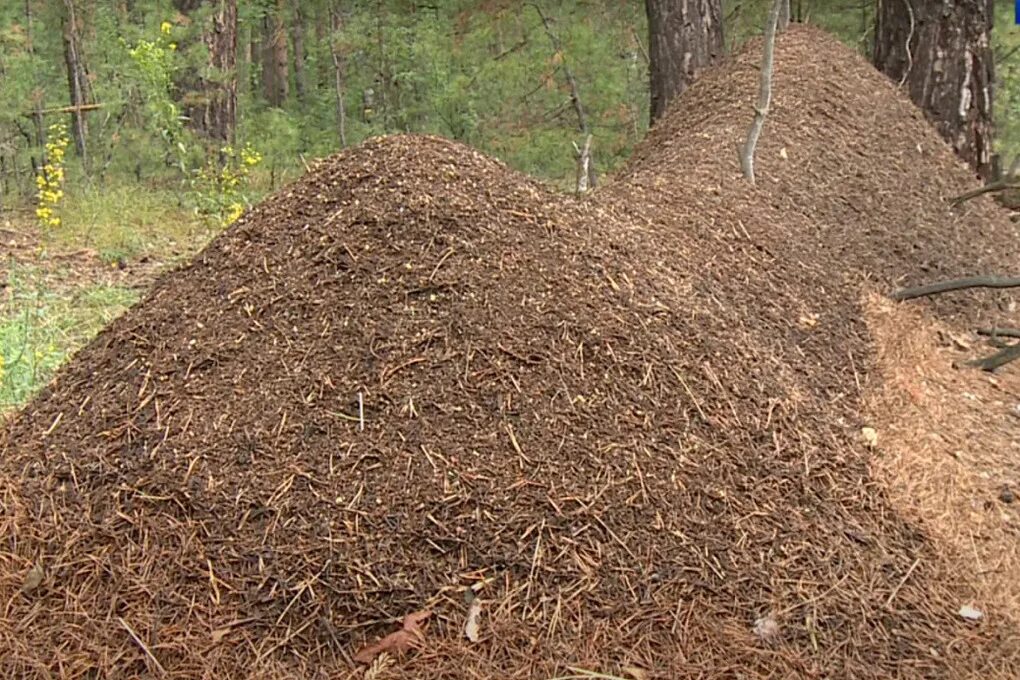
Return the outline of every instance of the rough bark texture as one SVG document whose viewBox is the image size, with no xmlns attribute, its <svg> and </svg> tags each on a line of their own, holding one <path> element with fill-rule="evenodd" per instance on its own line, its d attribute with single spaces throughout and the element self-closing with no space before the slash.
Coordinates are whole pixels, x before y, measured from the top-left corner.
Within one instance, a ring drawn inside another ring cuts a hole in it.
<svg viewBox="0 0 1020 680">
<path fill-rule="evenodd" d="M 990 43 L 993 13 L 993 0 L 883 0 L 878 5 L 874 64 L 892 79 L 908 89 L 910 96 L 962 158 L 972 165 L 981 176 L 987 178 L 991 175 L 992 129 L 992 105 L 994 61 Z"/>
<path fill-rule="evenodd" d="M 87 103 L 87 74 L 81 52 L 81 37 L 82 28 L 73 0 L 65 0 L 66 16 L 63 36 L 65 60 L 69 90 L 69 99 L 72 109 L 72 135 L 77 153 L 82 160 L 84 166 L 88 169 L 87 142 L 87 125 L 86 116 L 81 107 Z"/>
<path fill-rule="evenodd" d="M 345 101 L 344 93 L 345 73 L 345 59 L 339 41 L 339 35 L 343 28 L 343 18 L 337 2 L 332 2 L 330 8 L 330 23 L 332 31 L 331 42 L 331 53 L 334 69 L 334 83 L 337 125 L 340 142 L 342 147 L 347 147 Z"/>
<path fill-rule="evenodd" d="M 206 138 L 229 144 L 234 140 L 237 99 L 237 0 L 210 0 L 210 13 L 203 28 L 202 39 L 207 47 L 210 71 L 213 75 L 210 79 L 196 78 L 181 84 L 187 90 L 184 97 L 185 109 L 191 128 Z M 176 0 L 175 6 L 180 12 L 188 14 L 199 11 L 203 4 L 202 0 Z"/>
<path fill-rule="evenodd" d="M 287 35 L 284 19 L 285 4 L 284 0 L 278 0 L 272 9 L 264 18 L 263 60 L 263 86 L 265 99 L 273 106 L 282 107 L 289 95 L 289 77 Z"/>
<path fill-rule="evenodd" d="M 299 100 L 304 100 L 307 90 L 305 66 L 305 17 L 300 0 L 294 0 L 293 5 L 291 33 L 292 33 L 295 92 Z"/>
<path fill-rule="evenodd" d="M 661 116 L 671 101 L 686 89 L 701 69 L 716 62 L 724 53 L 721 0 L 645 0 L 649 31 L 651 117 L 652 123 Z"/>
</svg>

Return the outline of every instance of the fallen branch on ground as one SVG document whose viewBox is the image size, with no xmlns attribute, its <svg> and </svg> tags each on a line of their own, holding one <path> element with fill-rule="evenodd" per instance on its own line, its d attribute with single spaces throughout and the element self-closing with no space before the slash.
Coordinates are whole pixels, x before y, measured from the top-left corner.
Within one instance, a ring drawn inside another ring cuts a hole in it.
<svg viewBox="0 0 1020 680">
<path fill-rule="evenodd" d="M 990 372 L 1014 360 L 1020 358 L 1020 342 L 1008 346 L 998 352 L 982 359 L 967 362 L 967 365 L 979 368 Z"/>
<path fill-rule="evenodd" d="M 976 331 L 978 335 L 990 337 L 994 338 L 997 337 L 1020 338 L 1020 329 L 1013 329 L 983 328 Z"/>
<path fill-rule="evenodd" d="M 999 181 L 988 184 L 981 187 L 964 193 L 949 200 L 952 207 L 957 207 L 967 201 L 988 193 L 1001 191 L 1009 189 L 1020 189 L 1020 182 L 1015 181 Z"/>
<path fill-rule="evenodd" d="M 1020 287 L 1020 278 L 1012 277 L 981 276 L 977 277 L 970 277 L 940 282 L 923 286 L 901 289 L 892 293 L 890 297 L 894 300 L 901 301 L 959 290 L 974 288 L 994 288 L 998 289 Z"/>
</svg>

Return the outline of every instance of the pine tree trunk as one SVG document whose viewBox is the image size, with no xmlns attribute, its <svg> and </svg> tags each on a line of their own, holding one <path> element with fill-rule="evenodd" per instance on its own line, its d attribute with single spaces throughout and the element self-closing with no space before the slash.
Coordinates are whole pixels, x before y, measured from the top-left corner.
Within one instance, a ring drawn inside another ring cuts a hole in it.
<svg viewBox="0 0 1020 680">
<path fill-rule="evenodd" d="M 720 59 L 724 52 L 721 0 L 646 0 L 645 5 L 648 18 L 650 70 L 651 116 L 652 123 L 663 114 L 672 100 L 683 92 L 696 77 L 699 71 Z"/>
<path fill-rule="evenodd" d="M 202 40 L 207 49 L 210 78 L 193 78 L 179 85 L 185 92 L 185 112 L 189 119 L 189 126 L 203 137 L 221 143 L 233 143 L 236 123 L 237 87 L 237 0 L 206 0 L 212 5 L 211 13 L 202 29 Z M 195 12 L 202 6 L 202 0 L 175 0 L 176 9 L 185 14 Z"/>
<path fill-rule="evenodd" d="M 263 89 L 266 102 L 275 107 L 283 107 L 289 93 L 289 80 L 287 36 L 284 18 L 285 0 L 278 0 L 264 19 L 263 60 Z"/>
<path fill-rule="evenodd" d="M 913 102 L 920 108 L 961 157 L 986 179 L 990 177 L 992 166 L 992 106 L 994 63 L 990 40 L 993 15 L 993 0 L 887 0 L 878 4 L 874 64 L 896 82 L 906 87 Z"/>
<path fill-rule="evenodd" d="M 73 0 L 64 0 L 67 13 L 63 36 L 65 62 L 67 71 L 70 105 L 75 108 L 71 111 L 72 127 L 72 135 L 77 153 L 82 160 L 83 166 L 88 170 L 87 139 L 87 128 L 86 113 L 80 109 L 86 102 L 87 76 L 82 58 L 80 37 L 82 30 Z"/>
<path fill-rule="evenodd" d="M 294 77 L 295 93 L 299 100 L 304 101 L 307 91 L 305 69 L 305 44 L 304 40 L 305 24 L 305 18 L 301 6 L 300 0 L 293 0 L 292 27 L 293 58 L 294 64 Z"/>
</svg>

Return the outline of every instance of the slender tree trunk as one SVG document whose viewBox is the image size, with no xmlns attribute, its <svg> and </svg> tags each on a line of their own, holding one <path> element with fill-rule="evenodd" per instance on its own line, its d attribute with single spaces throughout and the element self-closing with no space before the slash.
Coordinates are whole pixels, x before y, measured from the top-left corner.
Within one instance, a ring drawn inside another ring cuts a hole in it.
<svg viewBox="0 0 1020 680">
<path fill-rule="evenodd" d="M 651 121 L 656 121 L 665 111 L 672 100 L 681 94 L 696 77 L 699 71 L 719 60 L 724 52 L 721 0 L 646 0 L 645 5 L 648 18 L 650 67 Z"/>
<path fill-rule="evenodd" d="M 289 92 L 289 77 L 287 39 L 287 34 L 284 20 L 285 0 L 278 0 L 264 19 L 263 62 L 263 81 L 264 95 L 268 103 L 275 107 L 282 107 L 286 102 Z"/>
<path fill-rule="evenodd" d="M 32 0 L 25 0 L 24 4 L 24 8 L 26 27 L 26 50 L 29 55 L 33 54 L 33 23 Z"/>
<path fill-rule="evenodd" d="M 993 100 L 994 63 L 990 39 L 993 16 L 993 0 L 882 0 L 877 11 L 874 61 L 876 66 L 896 82 L 907 88 L 909 95 L 961 157 L 986 179 L 990 177 L 992 166 Z"/>
<path fill-rule="evenodd" d="M 294 0 L 292 17 L 292 33 L 295 93 L 298 99 L 304 101 L 307 91 L 305 65 L 305 18 L 302 8 L 301 0 Z"/>
<path fill-rule="evenodd" d="M 330 21 L 332 32 L 330 43 L 331 54 L 334 66 L 334 81 L 336 108 L 336 115 L 338 131 L 341 147 L 345 148 L 347 144 L 345 103 L 344 98 L 344 57 L 339 39 L 343 28 L 343 18 L 337 3 L 333 2 L 330 8 Z"/>
<path fill-rule="evenodd" d="M 72 135 L 76 150 L 87 172 L 88 168 L 87 141 L 87 126 L 86 113 L 80 109 L 86 102 L 87 76 L 83 62 L 81 50 L 81 28 L 73 0 L 65 0 L 66 21 L 63 33 L 64 51 L 70 98 L 72 126 Z"/>
</svg>

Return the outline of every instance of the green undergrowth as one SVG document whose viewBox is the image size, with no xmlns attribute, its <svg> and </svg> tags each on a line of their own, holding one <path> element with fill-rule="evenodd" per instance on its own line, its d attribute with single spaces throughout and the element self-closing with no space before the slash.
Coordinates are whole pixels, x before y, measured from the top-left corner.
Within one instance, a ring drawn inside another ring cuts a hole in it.
<svg viewBox="0 0 1020 680">
<path fill-rule="evenodd" d="M 48 231 L 47 238 L 55 250 L 69 250 L 84 248 L 95 250 L 104 262 L 113 263 L 146 257 L 162 261 L 173 261 L 191 254 L 215 235 L 215 231 L 182 202 L 181 191 L 178 187 L 158 188 L 126 184 L 102 187 L 70 189 L 61 207 L 63 226 Z"/>
<path fill-rule="evenodd" d="M 58 368 L 76 351 L 138 299 L 138 292 L 127 288 L 104 284 L 64 287 L 37 266 L 23 266 L 12 264 L 8 268 L 7 285 L 0 302 L 0 414 L 18 408 L 50 380 Z"/>
</svg>

